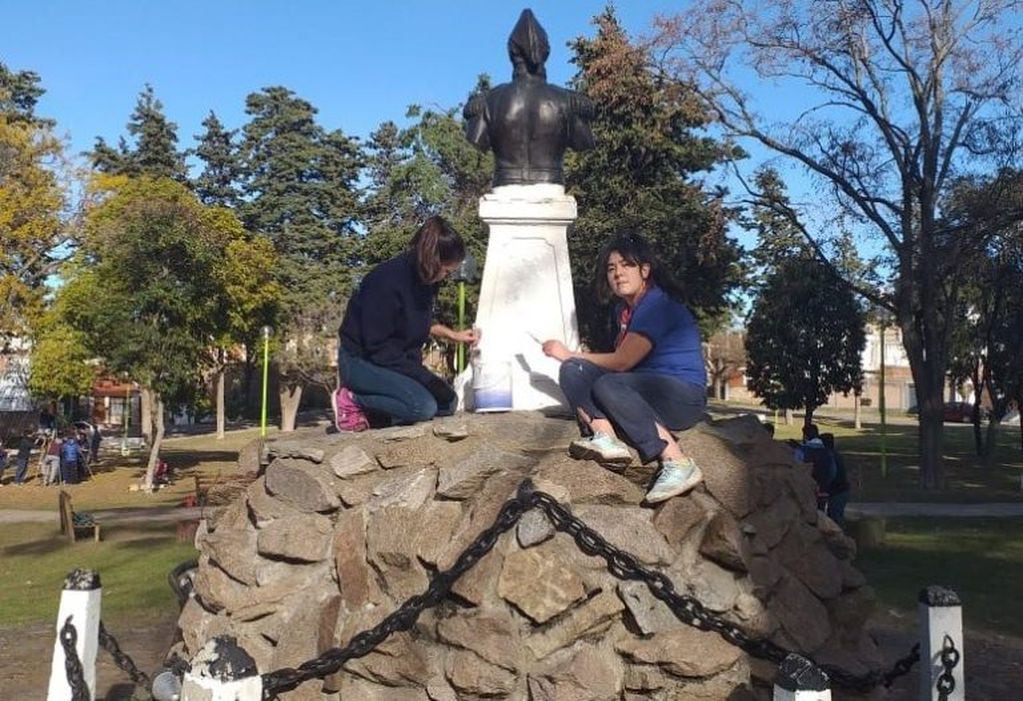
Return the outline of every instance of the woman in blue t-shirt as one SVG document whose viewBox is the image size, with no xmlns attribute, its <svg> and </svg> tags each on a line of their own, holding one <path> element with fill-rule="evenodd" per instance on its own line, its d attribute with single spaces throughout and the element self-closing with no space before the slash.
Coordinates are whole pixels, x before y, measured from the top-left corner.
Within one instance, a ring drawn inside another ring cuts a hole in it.
<svg viewBox="0 0 1023 701">
<path fill-rule="evenodd" d="M 689 309 L 675 298 L 678 287 L 656 259 L 648 242 L 636 234 L 619 234 L 605 246 L 598 261 L 596 285 L 598 298 L 603 302 L 618 300 L 615 309 L 618 331 L 613 352 L 601 353 L 570 351 L 560 341 L 548 340 L 543 345 L 544 353 L 562 362 L 558 381 L 586 436 L 572 443 L 569 452 L 575 458 L 596 460 L 609 467 L 628 465 L 632 457 L 625 442 L 636 448 L 643 463 L 658 459 L 661 466 L 656 481 L 645 497 L 648 503 L 656 503 L 687 492 L 703 480 L 700 468 L 681 449 L 670 432 L 688 429 L 702 418 L 706 400 L 706 377 L 699 330 Z"/>
</svg>

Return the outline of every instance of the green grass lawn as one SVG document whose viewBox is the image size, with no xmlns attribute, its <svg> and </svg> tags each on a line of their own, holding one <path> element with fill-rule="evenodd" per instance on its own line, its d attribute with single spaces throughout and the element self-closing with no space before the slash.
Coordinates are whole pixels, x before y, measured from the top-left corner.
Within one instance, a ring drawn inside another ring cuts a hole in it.
<svg viewBox="0 0 1023 701">
<path fill-rule="evenodd" d="M 887 533 L 884 546 L 859 554 L 856 563 L 876 590 L 882 607 L 915 616 L 918 590 L 930 584 L 949 586 L 958 593 L 963 602 L 963 616 L 966 624 L 1023 638 L 1023 603 L 1019 596 L 1023 586 L 1023 519 L 963 519 L 901 518 L 887 520 Z"/>
<path fill-rule="evenodd" d="M 178 564 L 197 555 L 191 543 L 176 540 L 174 523 L 109 525 L 103 528 L 103 542 L 81 541 L 71 545 L 56 526 L 40 524 L 13 524 L 0 527 L 0 593 L 0 627 L 55 619 L 64 578 L 73 569 L 77 567 L 99 571 L 103 591 L 101 608 L 103 620 L 114 623 L 177 609 L 177 602 L 167 580 L 167 574 Z"/>
<path fill-rule="evenodd" d="M 844 418 L 815 418 L 822 432 L 833 432 L 836 437 L 836 445 L 845 457 L 853 488 L 852 501 L 931 502 L 954 502 L 1023 501 L 1020 478 L 1023 473 L 1023 452 L 1020 448 L 1019 426 L 1001 426 L 998 435 L 996 458 L 991 467 L 986 467 L 975 454 L 972 425 L 947 424 L 944 431 L 945 483 L 940 489 L 928 490 L 920 486 L 917 427 L 916 422 L 888 425 L 885 443 L 888 466 L 887 476 L 882 476 L 880 424 L 864 422 L 862 430 L 855 430 L 851 421 Z M 776 439 L 800 438 L 802 418 L 790 425 L 777 424 Z"/>
</svg>

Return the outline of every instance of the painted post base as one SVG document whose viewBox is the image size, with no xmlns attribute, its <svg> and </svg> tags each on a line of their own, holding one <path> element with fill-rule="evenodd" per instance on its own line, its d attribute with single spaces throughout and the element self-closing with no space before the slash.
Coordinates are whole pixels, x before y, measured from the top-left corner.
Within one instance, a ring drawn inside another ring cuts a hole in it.
<svg viewBox="0 0 1023 701">
<path fill-rule="evenodd" d="M 67 679 L 64 651 L 60 639 L 60 632 L 69 616 L 76 631 L 76 641 L 75 648 L 82 667 L 83 677 L 88 688 L 90 700 L 95 698 L 96 678 L 96 660 L 98 648 L 98 637 L 101 609 L 101 589 L 95 576 L 95 588 L 87 589 L 70 589 L 66 583 L 62 593 L 57 617 L 56 634 L 46 701 L 72 701 L 72 691 Z M 94 573 L 86 571 L 86 574 L 94 576 Z"/>
<path fill-rule="evenodd" d="M 930 586 L 921 591 L 918 600 L 918 611 L 921 640 L 920 655 L 920 701 L 965 701 L 964 667 L 965 661 L 961 601 L 955 592 L 944 587 Z M 941 658 L 946 635 L 950 638 L 959 654 L 959 660 L 952 673 L 955 684 L 954 690 L 946 697 L 940 696 L 937 684 L 938 678 L 944 671 Z"/>
<path fill-rule="evenodd" d="M 576 203 L 560 185 L 537 184 L 499 187 L 481 198 L 479 213 L 489 230 L 487 253 L 475 325 L 482 330 L 482 338 L 473 361 L 492 379 L 495 375 L 493 368 L 507 368 L 510 376 L 512 410 L 550 410 L 567 413 L 567 406 L 558 384 L 559 362 L 543 355 L 540 341 L 556 338 L 575 350 L 579 339 L 566 234 L 568 226 L 576 219 Z M 460 391 L 461 407 L 471 410 L 475 408 L 472 396 L 472 370 L 471 366 L 456 379 L 456 391 Z"/>
</svg>

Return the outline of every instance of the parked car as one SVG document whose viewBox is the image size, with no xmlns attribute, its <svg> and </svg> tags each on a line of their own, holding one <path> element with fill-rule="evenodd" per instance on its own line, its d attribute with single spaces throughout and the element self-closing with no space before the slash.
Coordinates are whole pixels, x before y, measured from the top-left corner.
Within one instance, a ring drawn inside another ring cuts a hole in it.
<svg viewBox="0 0 1023 701">
<path fill-rule="evenodd" d="M 949 423 L 971 423 L 973 419 L 973 404 L 969 402 L 954 401 L 944 403 L 943 421 Z M 919 406 L 913 406 L 906 411 L 907 415 L 918 417 L 919 413 Z M 980 417 L 982 421 L 988 418 L 988 411 L 983 405 L 980 409 Z"/>
</svg>

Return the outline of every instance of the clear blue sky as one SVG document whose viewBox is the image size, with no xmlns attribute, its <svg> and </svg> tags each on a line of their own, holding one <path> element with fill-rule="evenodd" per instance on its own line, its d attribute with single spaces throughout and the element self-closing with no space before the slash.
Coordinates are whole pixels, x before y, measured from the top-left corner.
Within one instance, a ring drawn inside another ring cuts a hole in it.
<svg viewBox="0 0 1023 701">
<path fill-rule="evenodd" d="M 563 85 L 573 72 L 565 42 L 575 37 L 594 33 L 590 19 L 604 8 L 605 0 L 539 0 L 528 4 L 489 0 L 380 0 L 376 2 L 229 0 L 38 0 L 6 3 L 0 39 L 0 60 L 13 70 L 37 71 L 47 92 L 37 112 L 57 120 L 58 132 L 69 136 L 72 154 L 92 149 L 96 135 L 116 144 L 144 84 L 151 83 L 169 118 L 178 125 L 179 145 L 189 147 L 211 109 L 232 129 L 243 125 L 245 95 L 271 85 L 285 85 L 317 107 L 322 125 L 364 138 L 383 120 L 401 121 L 409 104 L 450 107 L 462 102 L 481 72 L 500 83 L 511 77 L 505 42 L 523 7 L 531 7 L 548 33 L 553 50 L 548 65 L 549 81 Z M 627 0 L 615 5 L 623 24 L 634 35 L 646 31 L 655 12 L 676 10 L 680 3 L 663 0 Z"/>
</svg>

